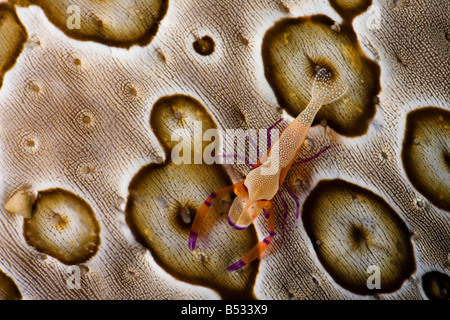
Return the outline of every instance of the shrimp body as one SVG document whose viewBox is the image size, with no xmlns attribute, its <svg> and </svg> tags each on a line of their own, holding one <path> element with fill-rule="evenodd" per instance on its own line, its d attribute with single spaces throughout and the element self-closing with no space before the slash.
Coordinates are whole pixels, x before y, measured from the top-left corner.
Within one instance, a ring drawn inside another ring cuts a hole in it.
<svg viewBox="0 0 450 320">
<path fill-rule="evenodd" d="M 237 192 L 237 196 L 233 202 L 229 214 L 229 222 L 237 229 L 243 229 L 249 225 L 257 218 L 264 208 L 253 205 L 259 201 L 271 201 L 276 194 L 283 183 L 287 173 L 294 161 L 300 149 L 306 138 L 310 126 L 314 117 L 308 119 L 303 116 L 299 116 L 285 129 L 267 153 L 262 157 L 254 168 L 247 175 L 243 185 L 245 189 Z M 311 113 L 306 108 L 303 112 Z"/>
<path fill-rule="evenodd" d="M 232 206 L 229 215 L 229 222 L 238 229 L 243 229 L 253 222 L 263 210 L 252 205 L 260 201 L 271 201 L 276 194 L 283 183 L 287 173 L 294 162 L 296 157 L 306 138 L 312 123 L 317 113 L 323 105 L 331 102 L 342 95 L 347 89 L 342 85 L 338 88 L 329 89 L 328 85 L 331 81 L 331 77 L 326 69 L 321 69 L 318 73 L 314 84 L 312 97 L 308 105 L 289 125 L 281 134 L 272 146 L 261 158 L 258 162 L 247 175 L 244 182 L 245 190 L 239 194 L 235 201 L 241 204 Z"/>
<path fill-rule="evenodd" d="M 236 195 L 229 212 L 228 219 L 229 223 L 237 229 L 243 229 L 247 227 L 265 210 L 267 211 L 270 235 L 258 244 L 243 258 L 236 263 L 229 267 L 229 271 L 239 269 L 258 257 L 267 247 L 275 236 L 272 200 L 285 180 L 286 176 L 306 138 L 312 123 L 317 113 L 323 105 L 328 104 L 340 98 L 346 91 L 346 85 L 336 80 L 332 81 L 330 72 L 322 67 L 318 72 L 313 85 L 311 99 L 308 105 L 289 125 L 281 134 L 272 146 L 260 159 L 247 175 L 245 180 L 234 185 L 233 190 Z M 231 190 L 226 188 L 210 195 L 198 212 L 191 230 L 189 245 L 192 250 L 195 246 L 195 242 L 200 226 L 196 222 L 199 214 L 209 207 L 213 198 Z"/>
<path fill-rule="evenodd" d="M 282 171 L 290 167 L 291 164 L 306 137 L 305 130 L 298 121 L 293 121 L 282 133 L 271 148 L 260 160 L 261 165 L 251 170 L 246 177 L 244 184 L 247 188 L 250 198 L 255 201 L 264 199 L 269 200 L 273 198 L 278 191 L 280 183 L 282 183 L 280 178 Z"/>
</svg>

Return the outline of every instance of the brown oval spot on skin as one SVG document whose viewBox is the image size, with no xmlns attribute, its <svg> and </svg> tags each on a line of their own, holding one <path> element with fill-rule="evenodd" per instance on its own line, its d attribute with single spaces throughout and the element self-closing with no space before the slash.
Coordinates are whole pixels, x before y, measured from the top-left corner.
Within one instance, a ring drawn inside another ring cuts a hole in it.
<svg viewBox="0 0 450 320">
<path fill-rule="evenodd" d="M 205 36 L 199 39 L 198 39 L 193 43 L 193 47 L 196 52 L 201 55 L 206 56 L 211 54 L 214 52 L 215 46 L 214 40 L 209 36 Z"/>
<path fill-rule="evenodd" d="M 35 247 L 37 250 L 53 257 L 68 265 L 76 264 L 84 262 L 91 258 L 97 252 L 100 242 L 100 228 L 92 209 L 83 199 L 67 191 L 60 189 L 53 189 L 40 192 L 33 207 L 32 218 L 24 220 L 24 235 L 26 240 L 29 245 Z"/>
<path fill-rule="evenodd" d="M 427 297 L 432 300 L 450 300 L 450 277 L 446 274 L 435 271 L 426 273 L 422 277 L 422 281 L 423 289 Z"/>
<path fill-rule="evenodd" d="M 368 190 L 341 180 L 323 180 L 318 184 L 305 201 L 302 216 L 305 228 L 321 263 L 339 285 L 352 292 L 363 295 L 369 295 L 392 292 L 399 289 L 415 270 L 415 265 L 413 249 L 408 230 L 405 224 L 392 208 L 380 197 Z M 368 289 L 367 282 L 372 273 L 367 271 L 370 266 L 376 266 L 380 269 L 381 285 L 380 289 Z"/>
<path fill-rule="evenodd" d="M 163 164 L 152 164 L 141 169 L 135 176 L 129 186 L 129 194 L 126 210 L 126 220 L 136 238 L 144 246 L 150 250 L 156 262 L 165 270 L 178 279 L 217 290 L 222 297 L 228 299 L 245 299 L 254 298 L 253 290 L 259 262 L 252 263 L 240 272 L 230 272 L 225 269 L 239 259 L 258 242 L 254 225 L 242 231 L 235 230 L 228 225 L 227 214 L 229 209 L 230 196 L 225 196 L 214 200 L 207 218 L 201 230 L 197 243 L 197 248 L 191 252 L 188 247 L 188 240 L 193 220 L 198 209 L 203 203 L 210 193 L 232 184 L 225 170 L 219 164 L 176 164 L 168 160 Z M 153 130 L 168 154 L 175 143 L 170 141 L 172 130 L 183 128 L 187 130 L 184 139 L 193 135 L 193 121 L 202 121 L 202 133 L 209 129 L 217 127 L 203 105 L 188 96 L 173 96 L 160 99 L 153 108 L 150 121 Z M 171 158 L 166 155 L 166 160 Z"/>
<path fill-rule="evenodd" d="M 334 77 L 340 78 L 348 87 L 346 94 L 338 101 L 322 107 L 316 116 L 314 125 L 326 120 L 328 125 L 339 133 L 348 136 L 356 136 L 364 134 L 368 129 L 371 120 L 375 114 L 375 107 L 374 100 L 380 89 L 379 79 L 380 69 L 377 64 L 365 56 L 350 25 L 343 25 L 338 32 L 331 27 L 336 23 L 326 16 L 320 15 L 310 17 L 281 20 L 268 30 L 263 39 L 262 52 L 266 78 L 274 91 L 280 105 L 290 114 L 295 117 L 306 107 L 310 100 L 313 81 L 318 68 L 323 67 L 331 71 Z"/>
<path fill-rule="evenodd" d="M 63 32 L 68 36 L 78 40 L 93 41 L 108 45 L 128 48 L 134 45 L 148 45 L 156 33 L 160 22 L 167 12 L 168 6 L 168 0 L 130 1 L 113 1 L 95 0 L 91 1 L 73 0 L 30 0 L 30 2 L 41 7 L 50 21 Z M 79 21 L 77 17 L 78 12 L 76 8 L 79 8 Z"/>
<path fill-rule="evenodd" d="M 0 88 L 1 88 L 4 75 L 8 70 L 12 68 L 21 52 L 28 37 L 26 30 L 19 20 L 15 11 L 10 5 L 1 3 L 0 6 Z"/>
<path fill-rule="evenodd" d="M 174 95 L 160 98 L 155 104 L 152 110 L 150 118 L 150 123 L 151 127 L 163 146 L 170 151 L 175 145 L 179 144 L 179 141 L 172 141 L 172 133 L 178 130 L 186 130 L 190 135 L 182 137 L 191 140 L 191 148 L 194 152 L 194 139 L 195 121 L 201 121 L 202 130 L 205 131 L 210 128 L 216 128 L 215 124 L 211 117 L 203 106 L 196 100 L 191 97 L 183 95 Z M 209 141 L 202 141 L 202 149 L 204 150 L 211 142 Z"/>
<path fill-rule="evenodd" d="M 329 0 L 330 4 L 348 24 L 352 19 L 363 12 L 367 10 L 368 7 L 372 4 L 372 0 Z"/>
<path fill-rule="evenodd" d="M 21 300 L 22 296 L 17 286 L 13 280 L 11 278 L 1 271 L 0 272 L 0 300 Z"/>
<path fill-rule="evenodd" d="M 434 107 L 425 107 L 409 112 L 406 119 L 406 128 L 405 137 L 403 143 L 402 158 L 404 167 L 407 175 L 414 187 L 432 203 L 439 208 L 450 211 L 450 117 L 450 111 Z"/>
<path fill-rule="evenodd" d="M 199 236 L 197 248 L 192 252 L 188 247 L 188 239 L 192 223 L 196 212 L 209 193 L 231 184 L 224 169 L 217 165 L 176 165 L 171 162 L 164 165 L 151 165 L 141 170 L 135 177 L 130 185 L 130 194 L 126 209 L 126 216 L 127 222 L 136 238 L 146 247 L 150 250 L 157 263 L 173 276 L 181 280 L 215 289 L 225 298 L 253 298 L 252 292 L 259 262 L 252 263 L 240 273 L 226 271 L 227 267 L 239 259 L 257 243 L 257 239 L 254 227 L 250 227 L 246 230 L 238 231 L 231 228 L 227 221 L 227 212 L 224 213 L 224 201 L 231 201 L 227 196 L 215 200 Z M 166 207 L 158 206 L 157 197 L 164 197 L 167 203 Z M 182 209 L 187 207 L 188 216 L 192 218 L 188 223 Z"/>
</svg>

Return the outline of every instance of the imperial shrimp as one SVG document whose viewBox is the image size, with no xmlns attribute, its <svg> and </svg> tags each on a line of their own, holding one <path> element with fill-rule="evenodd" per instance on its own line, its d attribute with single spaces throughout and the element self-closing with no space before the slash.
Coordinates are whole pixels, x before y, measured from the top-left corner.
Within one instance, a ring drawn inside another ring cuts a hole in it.
<svg viewBox="0 0 450 320">
<path fill-rule="evenodd" d="M 266 216 L 268 223 L 269 235 L 257 244 L 241 259 L 227 268 L 231 271 L 242 268 L 261 256 L 271 243 L 275 235 L 275 224 L 273 199 L 283 184 L 287 174 L 294 162 L 306 138 L 315 116 L 322 106 L 329 104 L 339 99 L 345 94 L 347 87 L 342 81 L 333 78 L 331 71 L 325 68 L 320 68 L 317 73 L 312 87 L 311 100 L 307 106 L 282 132 L 278 138 L 257 162 L 246 176 L 245 180 L 212 193 L 208 197 L 198 210 L 191 228 L 188 245 L 191 250 L 195 249 L 196 241 L 202 225 L 207 216 L 213 200 L 226 194 L 233 192 L 237 195 L 230 208 L 228 219 L 230 225 L 239 230 L 247 228 L 262 213 Z M 291 191 L 291 196 L 295 196 Z M 296 199 L 298 209 L 299 204 Z"/>
</svg>

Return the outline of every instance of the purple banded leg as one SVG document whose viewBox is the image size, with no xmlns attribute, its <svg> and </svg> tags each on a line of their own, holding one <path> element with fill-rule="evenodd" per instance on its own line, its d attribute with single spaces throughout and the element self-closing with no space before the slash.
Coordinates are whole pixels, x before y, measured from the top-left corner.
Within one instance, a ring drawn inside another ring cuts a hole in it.
<svg viewBox="0 0 450 320">
<path fill-rule="evenodd" d="M 200 229 L 208 214 L 213 201 L 216 197 L 220 197 L 226 194 L 233 192 L 234 188 L 238 186 L 243 185 L 243 181 L 234 185 L 228 186 L 215 192 L 211 193 L 205 201 L 198 210 L 193 223 L 188 241 L 188 245 L 189 249 L 194 250 Z"/>
<path fill-rule="evenodd" d="M 235 227 L 235 223 L 234 223 L 229 215 L 228 216 L 228 222 L 230 226 Z"/>
<path fill-rule="evenodd" d="M 301 164 L 306 163 L 315 159 L 330 148 L 331 148 L 331 145 L 329 145 L 321 150 L 317 153 L 311 157 L 304 159 L 301 160 L 297 162 L 293 163 L 292 167 L 293 166 L 296 166 Z"/>
<path fill-rule="evenodd" d="M 283 205 L 284 211 L 283 218 L 285 219 L 287 216 L 289 210 L 287 202 L 282 192 L 281 193 L 281 188 L 280 188 L 277 193 L 278 193 L 278 194 Z"/>
<path fill-rule="evenodd" d="M 289 210 L 289 208 L 286 200 L 280 188 L 277 193 L 279 196 L 284 208 L 283 221 L 282 230 L 284 230 L 286 222 L 286 218 L 288 214 Z"/>
<path fill-rule="evenodd" d="M 267 129 L 267 150 L 270 148 L 271 144 L 271 138 L 270 133 L 272 129 L 282 121 L 285 119 L 281 118 L 280 119 Z M 248 134 L 249 142 L 254 148 L 256 151 L 259 158 L 261 157 L 261 153 L 260 155 L 258 144 L 251 138 L 250 134 Z"/>
<path fill-rule="evenodd" d="M 269 217 L 269 214 L 267 210 L 268 209 L 263 209 L 263 211 L 262 211 L 265 218 L 266 219 L 270 218 Z"/>
<path fill-rule="evenodd" d="M 300 202 L 298 197 L 290 188 L 285 185 L 286 190 L 287 190 L 290 195 L 294 200 L 296 204 L 296 219 L 298 219 L 300 214 Z"/>
<path fill-rule="evenodd" d="M 230 271 L 234 271 L 242 268 L 248 264 L 246 263 L 241 259 L 242 260 L 240 260 L 233 264 L 227 267 L 227 270 Z"/>
<path fill-rule="evenodd" d="M 250 143 L 256 151 L 257 157 L 259 158 L 260 156 L 258 144 L 252 139 L 250 135 L 250 130 L 248 133 L 249 144 Z"/>
<path fill-rule="evenodd" d="M 271 146 L 272 142 L 271 144 L 271 137 L 270 133 L 274 127 L 278 125 L 282 120 L 283 122 L 283 118 L 280 118 L 280 119 L 267 129 L 267 150 L 269 150 Z"/>
<path fill-rule="evenodd" d="M 228 221 L 229 225 L 233 227 L 237 230 L 243 230 L 247 228 L 247 226 L 245 227 L 240 227 L 235 225 L 237 224 L 233 222 L 230 216 L 228 216 Z"/>
<path fill-rule="evenodd" d="M 268 223 L 269 229 L 269 236 L 265 238 L 261 241 L 255 246 L 241 259 L 227 268 L 230 271 L 234 271 L 239 269 L 247 265 L 254 260 L 260 257 L 264 251 L 265 251 L 272 241 L 275 235 L 274 226 L 274 214 L 273 205 L 268 209 L 269 215 Z"/>
</svg>

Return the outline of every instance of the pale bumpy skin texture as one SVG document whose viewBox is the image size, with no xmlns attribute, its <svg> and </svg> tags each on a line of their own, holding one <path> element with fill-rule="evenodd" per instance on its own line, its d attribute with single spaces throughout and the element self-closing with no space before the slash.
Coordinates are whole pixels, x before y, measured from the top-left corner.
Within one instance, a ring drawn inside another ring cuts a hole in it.
<svg viewBox="0 0 450 320">
<path fill-rule="evenodd" d="M 137 241 L 125 220 L 125 203 L 129 194 L 128 187 L 136 173 L 146 165 L 165 161 L 165 153 L 150 125 L 150 113 L 156 101 L 164 96 L 183 94 L 198 100 L 208 111 L 220 130 L 231 128 L 267 128 L 279 118 L 280 105 L 265 75 L 261 50 L 264 33 L 279 20 L 322 14 L 341 24 L 342 19 L 327 1 L 262 0 L 252 1 L 182 0 L 171 2 L 152 41 L 146 46 L 136 45 L 126 49 L 90 41 L 72 39 L 50 22 L 41 8 L 18 0 L 15 10 L 29 37 L 14 65 L 4 75 L 0 95 L 1 202 L 0 225 L 0 272 L 15 283 L 2 286 L 0 297 L 36 299 L 218 299 L 221 295 L 209 287 L 192 284 L 170 274 L 156 262 L 151 252 Z M 295 204 L 286 191 L 290 213 L 282 232 L 282 214 L 277 214 L 276 227 L 279 233 L 261 260 L 254 287 L 254 297 L 261 299 L 426 299 L 421 283 L 423 274 L 433 271 L 449 275 L 450 229 L 449 212 L 435 206 L 410 183 L 402 164 L 401 155 L 407 113 L 420 107 L 431 106 L 448 110 L 450 106 L 450 27 L 447 15 L 450 5 L 447 0 L 433 1 L 374 1 L 382 18 L 378 28 L 367 28 L 371 13 L 365 12 L 353 19 L 352 26 L 363 52 L 379 64 L 381 71 L 379 101 L 367 132 L 358 137 L 346 137 L 323 125 L 311 128 L 307 146 L 300 154 L 306 158 L 330 143 L 332 148 L 316 160 L 292 169 L 285 180 L 303 202 L 321 180 L 340 179 L 368 190 L 383 199 L 404 222 L 411 235 L 416 270 L 396 292 L 376 295 L 359 295 L 338 284 L 322 265 L 302 222 L 294 218 Z M 79 196 L 91 207 L 100 226 L 100 244 L 95 254 L 81 265 L 83 271 L 80 289 L 72 289 L 66 284 L 72 269 L 54 257 L 43 254 L 27 243 L 23 232 L 24 216 L 4 210 L 4 205 L 16 192 L 30 188 L 39 191 L 60 188 Z M 201 55 L 192 44 L 207 35 L 214 40 L 214 52 Z M 243 179 L 249 170 L 243 165 L 225 166 L 234 182 Z M 267 234 L 266 223 L 262 217 L 254 223 L 260 240 Z M 209 233 L 207 242 L 222 243 L 222 234 Z M 282 202 L 275 200 L 275 212 L 283 212 Z M 205 199 L 214 190 L 203 190 Z M 333 63 L 334 57 L 329 56 L 326 63 Z"/>
</svg>

